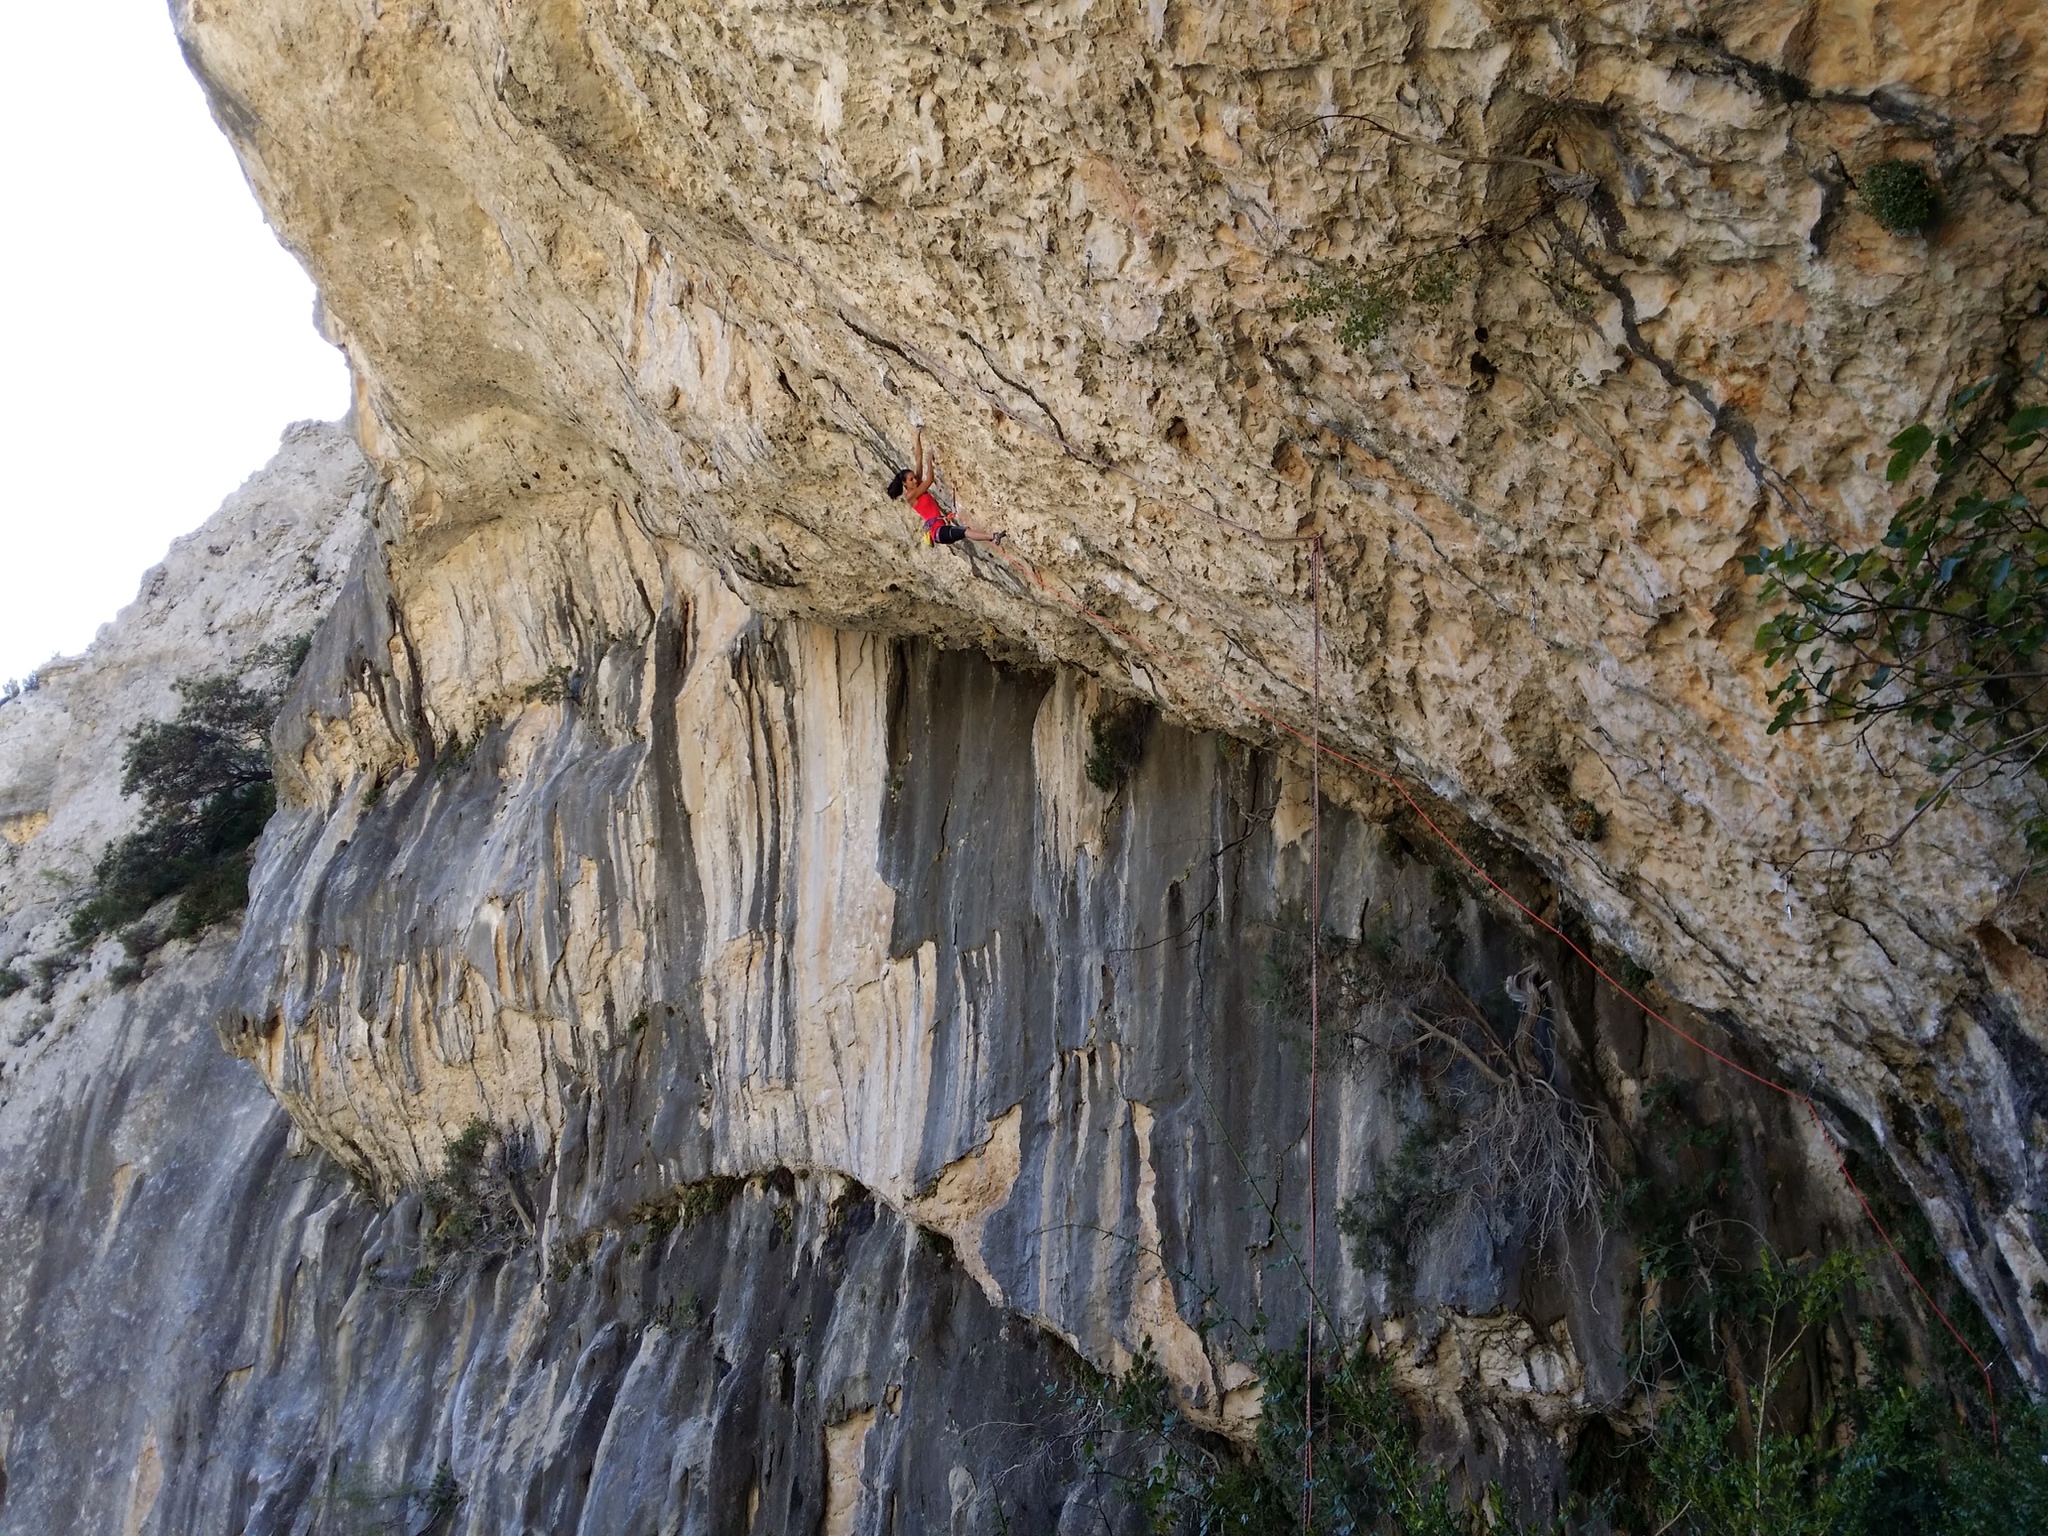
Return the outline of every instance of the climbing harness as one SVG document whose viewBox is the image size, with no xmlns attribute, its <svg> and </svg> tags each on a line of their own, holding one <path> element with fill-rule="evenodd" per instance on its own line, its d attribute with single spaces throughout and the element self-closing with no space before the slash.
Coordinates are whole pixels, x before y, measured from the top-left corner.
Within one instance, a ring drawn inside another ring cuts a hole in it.
<svg viewBox="0 0 2048 1536">
<path fill-rule="evenodd" d="M 957 511 L 940 500 L 931 490 L 927 490 L 912 509 L 920 517 L 923 527 L 921 538 L 926 547 L 936 547 L 943 542 L 940 536 L 942 530 L 960 527 Z M 922 510 L 926 501 L 930 502 L 936 517 L 928 515 Z"/>
</svg>

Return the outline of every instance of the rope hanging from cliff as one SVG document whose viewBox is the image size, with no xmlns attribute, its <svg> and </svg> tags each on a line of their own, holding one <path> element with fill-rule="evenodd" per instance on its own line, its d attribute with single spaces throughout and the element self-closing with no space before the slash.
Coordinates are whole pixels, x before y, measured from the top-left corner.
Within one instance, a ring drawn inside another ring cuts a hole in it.
<svg viewBox="0 0 2048 1536">
<path fill-rule="evenodd" d="M 1709 1046 L 1659 1012 L 1599 964 L 1588 951 L 1500 883 L 1430 816 L 1399 776 L 1320 741 L 1321 537 L 1313 534 L 1305 540 L 1311 548 L 1312 721 L 1306 732 L 1251 700 L 1198 661 L 1171 659 L 1115 622 L 1090 609 L 1047 580 L 1036 568 L 997 545 L 994 552 L 1017 572 L 1096 627 L 1146 655 L 1166 671 L 1180 671 L 1202 678 L 1249 712 L 1310 749 L 1313 781 L 1319 788 L 1318 763 L 1326 755 L 1391 787 L 1425 828 L 1485 884 L 1537 926 L 1554 937 L 1607 984 L 1670 1034 L 1749 1080 L 1802 1106 L 1869 1224 L 1925 1304 L 1980 1372 L 1986 1391 L 1994 1446 L 2001 1439 L 1992 1371 L 1920 1279 L 1849 1170 L 1844 1151 L 1810 1095 L 1758 1073 Z M 1311 1142 L 1314 1134 L 1315 965 L 1311 964 L 1312 1051 L 1309 1119 Z M 1310 1218 L 1313 1243 L 1315 1174 L 1313 1151 L 1310 1160 Z M 1319 842 L 1319 794 L 1311 826 Z M 1319 919 L 1319 912 L 1310 921 L 1312 953 Z M 1308 1275 L 1313 1328 L 1314 1275 Z M 1305 1422 L 1305 1476 L 1308 1462 Z"/>
<path fill-rule="evenodd" d="M 1315 1335 L 1318 1238 L 1318 1149 L 1317 1120 L 1319 1064 L 1319 991 L 1321 904 L 1320 892 L 1321 850 L 1320 804 L 1321 720 L 1320 678 L 1322 591 L 1322 542 L 1319 534 L 1310 542 L 1312 633 L 1311 662 L 1311 745 L 1310 770 L 1311 834 L 1309 936 L 1310 1067 L 1307 1136 L 1307 1283 L 1310 1305 L 1305 1330 L 1303 1532 L 1313 1532 Z"/>
</svg>

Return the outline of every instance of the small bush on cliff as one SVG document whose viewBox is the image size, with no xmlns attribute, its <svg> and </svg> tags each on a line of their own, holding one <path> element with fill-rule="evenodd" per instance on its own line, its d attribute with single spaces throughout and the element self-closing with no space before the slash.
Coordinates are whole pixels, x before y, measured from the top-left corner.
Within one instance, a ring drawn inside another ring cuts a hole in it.
<svg viewBox="0 0 2048 1536">
<path fill-rule="evenodd" d="M 1772 732 L 1830 721 L 1853 721 L 1865 728 L 1895 715 L 1927 733 L 1936 782 L 1919 799 L 1913 816 L 1941 802 L 1953 789 L 2000 771 L 2039 778 L 2048 755 L 2048 494 L 2048 405 L 2006 402 L 1973 420 L 1961 415 L 1990 388 L 1989 380 L 1961 394 L 1943 426 L 1917 425 L 1893 438 L 1886 479 L 1898 484 L 1932 452 L 1939 474 L 1934 488 L 1901 506 L 1877 547 L 1854 551 L 1828 541 L 1792 541 L 1747 557 L 1746 570 L 1763 578 L 1761 596 L 1780 605 L 1756 636 L 1768 667 L 1785 673 L 1772 687 Z M 2037 860 L 2048 856 L 2048 811 L 2023 821 L 2026 845 Z M 1889 846 L 1894 837 L 1854 852 Z"/>
<path fill-rule="evenodd" d="M 744 1190 L 748 1181 L 735 1176 L 713 1175 L 702 1180 L 677 1186 L 641 1202 L 628 1211 L 616 1229 L 630 1234 L 625 1245 L 626 1253 L 636 1255 L 649 1248 L 659 1251 L 674 1230 L 689 1230 L 724 1211 Z M 548 1273 L 558 1283 L 566 1282 L 577 1267 L 588 1263 L 609 1228 L 598 1224 L 561 1240 L 555 1247 Z"/>
<path fill-rule="evenodd" d="M 442 1173 L 421 1185 L 420 1196 L 427 1216 L 422 1251 L 429 1268 L 438 1270 L 450 1258 L 496 1256 L 509 1252 L 521 1235 L 530 1235 L 533 1224 L 518 1187 L 515 1148 L 482 1116 L 472 1118 L 445 1148 Z"/>
<path fill-rule="evenodd" d="M 437 1304 L 461 1281 L 532 1241 L 537 1229 L 536 1211 L 522 1181 L 527 1169 L 520 1139 L 506 1134 L 482 1116 L 476 1116 L 445 1146 L 441 1171 L 414 1186 L 421 1205 L 418 1262 L 402 1279 L 384 1281 L 414 1299 Z"/>
<path fill-rule="evenodd" d="M 1588 197 L 1599 190 L 1595 177 L 1531 155 L 1467 153 L 1449 143 L 1420 140 L 1362 114 L 1321 112 L 1293 126 L 1330 135 L 1342 123 L 1448 161 L 1495 167 L 1499 194 L 1492 213 L 1475 225 L 1445 234 L 1429 248 L 1413 248 L 1424 226 L 1399 219 L 1386 230 L 1401 252 L 1371 263 L 1314 260 L 1287 307 L 1295 320 L 1334 318 L 1337 343 L 1349 351 L 1373 347 L 1409 317 L 1427 321 L 1475 290 L 1489 268 L 1510 259 L 1513 239 L 1551 214 L 1564 202 Z M 1551 105 L 1532 124 L 1531 146 L 1551 135 L 1542 125 L 1562 112 Z M 1490 378 L 1497 370 L 1483 355 L 1474 354 L 1474 374 Z M 1573 285 L 1564 286 L 1575 310 L 1592 302 Z"/>
<path fill-rule="evenodd" d="M 1045 1428 L 1040 1453 L 1060 1458 L 1070 1447 L 1078 1464 L 1151 1533 L 1243 1532 L 1277 1536 L 1302 1530 L 1305 1360 L 1302 1349 L 1253 1351 L 1264 1393 L 1255 1443 L 1248 1454 L 1191 1426 L 1148 1338 L 1119 1378 L 1086 1372 Z M 1395 1394 L 1385 1364 L 1362 1346 L 1333 1348 L 1318 1364 L 1313 1401 L 1315 1456 L 1313 1530 L 1399 1533 L 1403 1536 L 1475 1536 L 1484 1531 L 1511 1529 L 1498 1489 L 1488 1485 L 1471 1501 L 1457 1498 L 1444 1471 L 1420 1455 L 1416 1428 Z"/>
<path fill-rule="evenodd" d="M 1151 709 L 1138 700 L 1125 700 L 1097 712 L 1090 720 L 1090 750 L 1083 769 L 1090 784 L 1106 793 L 1113 793 L 1121 787 L 1141 759 L 1152 716 Z"/>
<path fill-rule="evenodd" d="M 1866 169 L 1856 183 L 1859 198 L 1866 210 L 1891 233 L 1898 235 L 1916 235 L 1932 227 L 1940 217 L 1941 201 L 1938 189 L 1922 167 L 1907 160 L 1887 159 Z"/>
<path fill-rule="evenodd" d="M 1462 285 L 1459 254 L 1447 251 L 1416 261 L 1398 262 L 1374 269 L 1350 268 L 1320 269 L 1311 274 L 1288 306 L 1295 319 L 1335 317 L 1337 341 L 1348 350 L 1363 348 L 1379 340 L 1404 313 L 1434 316 L 1459 293 Z"/>
<path fill-rule="evenodd" d="M 464 1501 L 465 1493 L 449 1462 L 441 1462 L 428 1482 L 386 1485 L 372 1479 L 360 1464 L 337 1463 L 331 1467 L 315 1519 L 315 1536 L 379 1536 L 392 1532 L 427 1533 L 448 1530 L 447 1522 Z"/>
<path fill-rule="evenodd" d="M 144 799 L 144 816 L 138 828 L 109 846 L 96 865 L 92 893 L 71 919 L 73 937 L 83 941 L 133 922 L 169 895 L 181 897 L 166 937 L 192 937 L 247 904 L 248 854 L 276 805 L 267 734 L 289 679 L 306 653 L 302 639 L 262 648 L 249 657 L 244 676 L 214 675 L 177 682 L 181 705 L 173 719 L 146 723 L 131 732 L 124 754 L 122 792 Z M 254 688 L 244 679 L 252 674 L 261 680 Z"/>
</svg>

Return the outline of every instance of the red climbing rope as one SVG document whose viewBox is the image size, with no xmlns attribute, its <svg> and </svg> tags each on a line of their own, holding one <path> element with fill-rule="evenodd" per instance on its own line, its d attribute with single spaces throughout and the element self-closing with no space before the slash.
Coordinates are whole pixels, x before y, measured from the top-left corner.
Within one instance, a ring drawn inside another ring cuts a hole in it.
<svg viewBox="0 0 2048 1536">
<path fill-rule="evenodd" d="M 1542 929 L 1554 936 L 1597 975 L 1669 1033 L 1742 1076 L 1803 1106 L 1869 1223 L 1935 1317 L 1979 1370 L 1986 1388 L 1994 1446 L 1999 1442 L 1999 1428 L 1992 1372 L 1920 1280 L 1850 1172 L 1841 1145 L 1826 1124 L 1811 1096 L 1767 1077 L 1714 1050 L 1658 1012 L 1597 963 L 1585 949 L 1503 886 L 1437 824 L 1398 776 L 1321 742 L 1319 693 L 1321 539 L 1310 538 L 1313 654 L 1311 675 L 1313 704 L 1311 730 L 1306 733 L 1243 695 L 1199 662 L 1174 660 L 1057 588 L 1030 565 L 996 547 L 997 555 L 1047 593 L 1097 627 L 1120 638 L 1167 669 L 1188 672 L 1205 679 L 1245 709 L 1311 749 L 1312 782 L 1319 788 L 1318 766 L 1325 754 L 1388 784 L 1431 833 L 1489 887 Z M 1311 1005 L 1312 1015 L 1310 1123 L 1310 1232 L 1313 1245 L 1314 1205 L 1315 936 L 1320 921 L 1311 920 Z M 1313 1268 L 1308 1280 L 1313 1300 Z M 1319 818 L 1313 825 L 1319 842 Z"/>
</svg>

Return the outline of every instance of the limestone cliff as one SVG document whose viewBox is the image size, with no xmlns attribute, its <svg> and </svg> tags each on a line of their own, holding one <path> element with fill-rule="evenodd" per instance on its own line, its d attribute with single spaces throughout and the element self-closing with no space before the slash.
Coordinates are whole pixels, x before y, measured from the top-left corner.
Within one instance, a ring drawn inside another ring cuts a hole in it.
<svg viewBox="0 0 2048 1536">
<path fill-rule="evenodd" d="M 2039 204 L 2048 22 L 2034 3 L 1524 7 L 1511 4 L 772 6 L 437 3 L 379 8 L 177 2 L 185 45 L 278 228 L 312 268 L 358 376 L 364 444 L 393 480 L 378 592 L 399 655 L 380 727 L 335 693 L 309 739 L 291 879 L 302 890 L 353 826 L 359 789 L 480 730 L 506 733 L 507 815 L 571 752 L 520 702 L 553 675 L 583 675 L 612 742 L 713 728 L 698 679 L 714 581 L 754 611 L 875 635 L 926 635 L 1151 694 L 1189 726 L 1268 734 L 1190 660 L 1297 725 L 1308 713 L 1304 552 L 1234 532 L 1321 533 L 1330 563 L 1324 728 L 1529 855 L 1555 900 L 1877 1139 L 2024 1375 L 2042 1380 L 2041 973 L 2002 781 L 1925 819 L 1890 864 L 1799 857 L 1898 825 L 1910 808 L 1917 744 L 1898 740 L 1906 788 L 1827 732 L 1769 738 L 1740 553 L 1803 516 L 1854 535 L 1882 521 L 1881 444 L 1963 382 L 2048 342 Z M 562 864 L 559 828 L 494 826 L 496 870 L 524 857 L 590 915 L 580 1002 L 519 988 L 524 1045 L 444 1108 L 424 1064 L 379 1105 L 357 1143 L 383 1178 L 400 1178 L 474 1102 L 536 1117 L 600 994 L 633 1014 L 671 943 L 618 905 L 655 901 L 645 848 L 693 793 L 726 798 L 763 839 L 858 837 L 883 813 L 851 764 L 874 749 L 879 640 L 801 643 L 786 675 L 735 677 L 755 709 L 793 685 L 843 699 L 845 745 L 800 742 L 840 796 L 758 777 L 784 746 L 758 729 L 730 736 L 724 774 L 689 764 L 607 835 L 616 872 Z M 746 1145 L 852 1162 L 867 1134 L 792 1104 L 825 1018 L 909 957 L 884 947 L 877 889 L 803 887 L 873 925 L 801 940 L 824 969 L 783 981 L 766 938 L 706 954 L 700 1007 L 796 1008 L 760 1060 L 722 1033 L 714 1119 L 749 1109 Z M 320 943 L 301 955 L 286 1024 L 308 1043 L 264 1047 L 281 1091 L 310 1106 L 338 1085 L 351 1033 L 426 1030 L 428 997 L 492 1017 L 514 965 L 553 964 L 551 929 L 442 912 L 463 953 L 352 949 L 363 1009 L 341 1011 Z M 1161 668 L 988 559 L 911 555 L 906 518 L 877 493 L 916 415 L 931 423 L 962 506 L 1009 531 L 1031 568 L 1170 659 Z M 1309 271 L 1459 251 L 1450 301 L 1355 354 L 1287 308 Z M 937 1114 L 901 1103 L 890 1164 L 913 1183 L 974 1142 L 1009 1090 L 977 1087 Z M 1897 238 L 1859 209 L 1850 182 L 1888 155 L 1928 165 L 1948 211 L 1932 238 Z M 719 946 L 767 911 L 735 904 L 768 862 L 736 828 L 692 853 Z M 1583 798 L 1606 824 L 1597 844 L 1571 837 L 1566 815 Z M 1385 811 L 1366 785 L 1332 788 L 1369 818 Z M 466 1064 L 470 1024 L 435 1049 Z M 600 753 L 575 772 L 628 771 Z"/>
<path fill-rule="evenodd" d="M 1996 779 L 1931 811 L 1885 864 L 1810 854 L 1900 826 L 1921 783 L 1917 740 L 1770 735 L 1742 553 L 1803 522 L 1857 538 L 1883 526 L 1882 445 L 1961 383 L 2048 347 L 2041 199 L 2048 23 L 2038 5 L 1502 4 L 648 4 L 173 0 L 188 56 L 355 369 L 360 463 L 327 432 L 298 440 L 324 513 L 193 579 L 256 606 L 205 650 L 219 661 L 326 612 L 274 732 L 281 809 L 260 846 L 247 919 L 116 990 L 110 942 L 0 1004 L 9 1046 L 8 1346 L 2 1528 L 43 1530 L 69 1502 L 110 1530 L 332 1530 L 381 1521 L 471 1531 L 1081 1529 L 1102 1491 L 1059 1419 L 1085 1364 L 1120 1371 L 1148 1346 L 1193 1421 L 1241 1441 L 1263 1408 L 1244 1328 L 1303 1325 L 1310 1177 L 1322 1196 L 1314 1284 L 1335 1325 L 1373 1335 L 1441 1458 L 1544 1511 L 1589 1423 L 1641 1423 L 1627 1330 L 1659 1303 L 1598 1198 L 1544 1216 L 1495 1186 L 1373 1226 L 1433 1115 L 1484 1106 L 1493 1070 L 1413 1031 L 1417 998 L 1450 996 L 1590 1125 L 1607 1183 L 1673 1172 L 1657 1117 L 1681 1101 L 1742 1175 L 1727 1216 L 1788 1254 L 1869 1243 L 1863 1216 L 1801 1109 L 1700 1055 L 1466 873 L 1379 779 L 1326 764 L 1319 803 L 1284 723 L 1394 772 L 1506 885 L 1715 1048 L 1812 1094 L 1880 1200 L 1917 1211 L 2022 1381 L 2048 1381 L 2047 925 L 2009 829 L 2024 787 Z M 0 716 L 1 957 L 53 957 L 72 884 L 121 824 L 114 745 L 199 652 L 131 666 L 138 620 Z M 920 419 L 942 446 L 950 493 L 1011 548 L 923 550 L 881 487 Z M 1433 288 L 1360 349 L 1290 307 L 1314 274 L 1430 271 Z M 1887 156 L 1926 164 L 1946 209 L 1929 237 L 1893 236 L 1861 210 L 1853 178 Z M 429 1211 L 480 1148 L 502 1200 L 468 1251 L 447 1251 Z M 1300 954 L 1312 924 L 1329 964 L 1320 1089 L 1307 1074 Z M 1868 1303 L 1923 1342 L 1929 1318 L 1892 1269 Z M 1319 687 L 1311 688 L 1310 536 L 1325 560 Z M 1110 714 L 1135 733 L 1115 763 L 1088 760 Z M 206 1024 L 261 1075 L 206 1052 Z M 302 552 L 316 579 L 279 606 Z"/>
<path fill-rule="evenodd" d="M 1262 1407 L 1244 1323 L 1263 1312 L 1281 1337 L 1302 1320 L 1304 1039 L 1297 987 L 1311 833 L 1302 775 L 1268 751 L 1157 720 L 1113 793 L 1084 773 L 1093 682 L 903 640 L 760 617 L 685 556 L 626 538 L 562 562 L 576 612 L 608 613 L 575 585 L 624 568 L 670 597 L 654 621 L 612 608 L 596 649 L 453 747 L 426 731 L 374 516 L 387 494 L 336 430 L 301 429 L 275 464 L 169 560 L 91 651 L 0 710 L 0 764 L 20 842 L 0 893 L 1 959 L 36 982 L 0 1004 L 10 1029 L 0 1229 L 0 1531 L 258 1532 L 1083 1529 L 1118 1511 L 1117 1486 L 1080 1455 L 1076 1354 L 1119 1369 L 1149 1344 L 1197 1419 L 1241 1436 Z M 1648 1083 L 1677 1084 L 1753 1173 L 1743 1215 L 1793 1249 L 1857 1241 L 1857 1218 L 1787 1107 L 1713 1075 L 1554 944 L 1518 931 L 1400 836 L 1332 806 L 1324 819 L 1330 1041 L 1322 1176 L 1329 1210 L 1379 1185 L 1425 1098 L 1413 1061 L 1374 1031 L 1368 988 L 1439 969 L 1490 1017 L 1533 997 L 1558 1082 L 1631 1126 Z M 1585 1422 L 1643 1411 L 1622 1370 L 1633 1250 L 1593 1220 L 1545 1233 L 1503 1208 L 1464 1201 L 1418 1216 L 1398 1279 L 1326 1238 L 1318 1273 L 1334 1315 L 1371 1327 L 1444 1458 L 1469 1479 L 1500 1478 L 1540 1513 Z M 286 806 L 267 837 L 242 931 L 167 946 L 126 979 L 117 941 L 69 953 L 50 891 L 128 821 L 117 793 L 121 732 L 171 708 L 168 680 L 219 670 L 317 620 L 320 628 L 277 730 Z M 502 1245 L 436 1252 L 422 1178 L 478 1115 L 504 1130 L 497 1163 L 518 1212 Z"/>
<path fill-rule="evenodd" d="M 380 489 L 344 430 L 309 425 L 290 432 L 278 459 L 145 579 L 142 596 L 83 655 L 44 667 L 31 691 L 0 706 L 0 797 L 9 837 L 0 875 L 0 966 L 31 983 L 0 1000 L 0 1532 L 329 1533 L 444 1530 L 452 1506 L 470 1531 L 729 1531 L 758 1517 L 766 1527 L 847 1530 L 864 1496 L 911 1529 L 940 1529 L 963 1508 L 993 1509 L 993 1478 L 1031 1453 L 1014 1411 L 1065 1377 L 1056 1344 L 1007 1323 L 945 1252 L 844 1178 L 786 1175 L 724 1192 L 671 1240 L 650 1245 L 621 1231 L 586 1234 L 581 1268 L 553 1282 L 532 1246 L 428 1302 L 407 1277 L 419 1258 L 420 1201 L 376 1202 L 303 1140 L 257 1075 L 219 1047 L 216 991 L 236 941 L 230 930 L 163 946 L 129 979 L 117 941 L 72 951 L 60 919 L 102 844 L 133 818 L 119 791 L 124 732 L 175 707 L 174 682 L 227 669 L 321 621 L 350 567 Z M 1072 1470 L 1001 1493 L 1007 1509 L 1034 1522 L 1078 1481 Z"/>
</svg>

